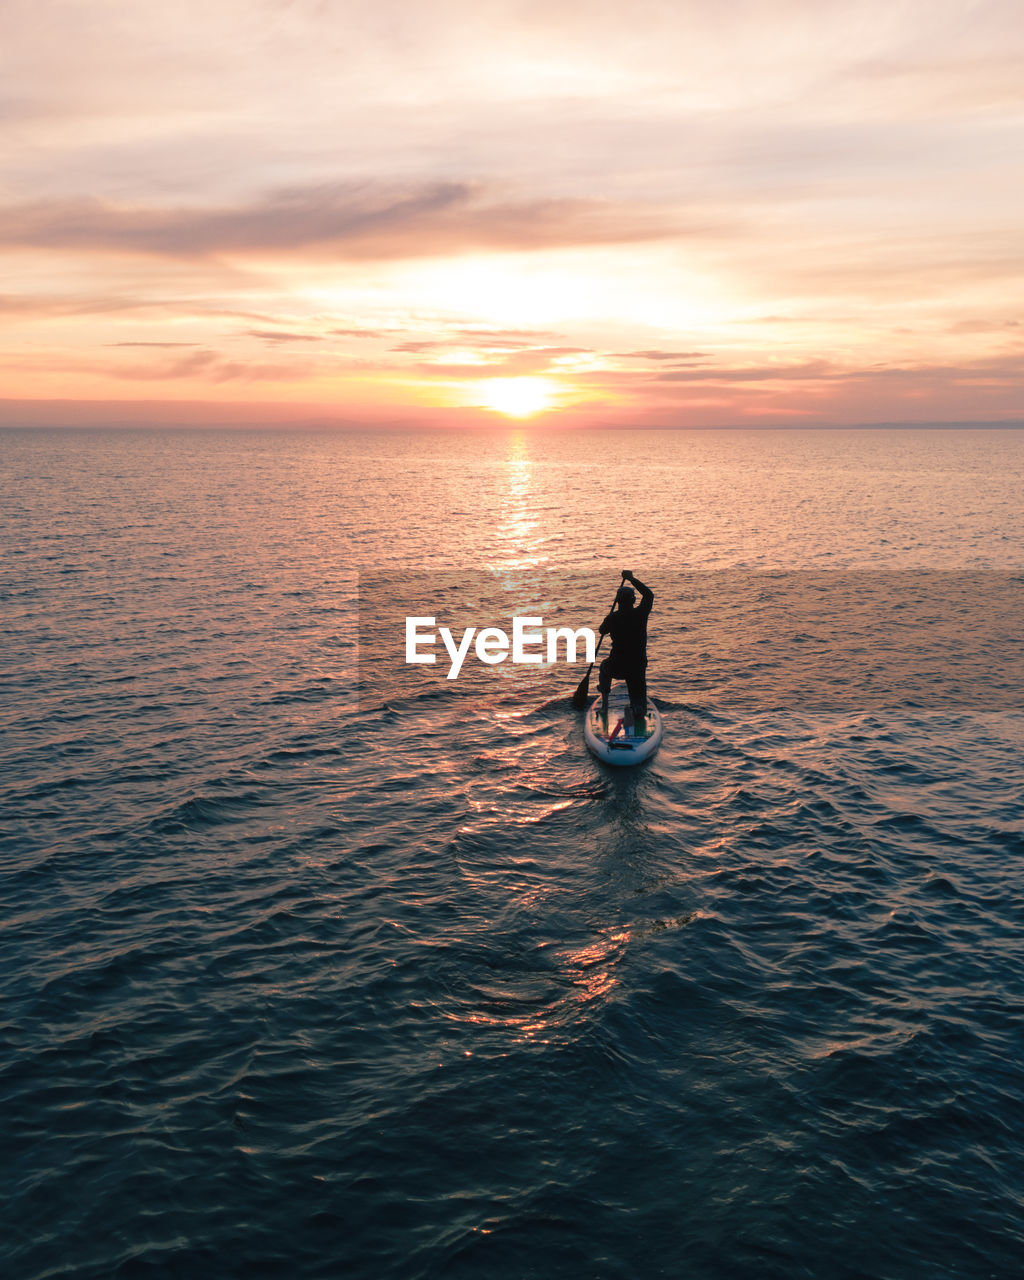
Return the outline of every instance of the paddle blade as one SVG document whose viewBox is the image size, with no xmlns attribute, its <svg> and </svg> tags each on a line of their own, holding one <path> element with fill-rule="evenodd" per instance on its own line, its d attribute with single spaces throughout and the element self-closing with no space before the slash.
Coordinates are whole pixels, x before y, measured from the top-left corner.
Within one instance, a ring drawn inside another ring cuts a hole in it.
<svg viewBox="0 0 1024 1280">
<path fill-rule="evenodd" d="M 585 708 L 589 697 L 589 686 L 591 674 L 593 667 L 592 662 L 577 688 L 572 698 L 572 706 L 576 709 L 581 710 Z"/>
</svg>

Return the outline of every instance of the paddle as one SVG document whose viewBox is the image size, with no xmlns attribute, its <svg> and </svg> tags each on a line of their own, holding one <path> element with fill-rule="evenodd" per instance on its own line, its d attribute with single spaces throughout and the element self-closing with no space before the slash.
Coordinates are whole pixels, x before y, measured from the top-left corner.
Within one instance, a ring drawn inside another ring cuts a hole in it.
<svg viewBox="0 0 1024 1280">
<path fill-rule="evenodd" d="M 591 662 L 585 675 L 579 684 L 571 700 L 571 704 L 575 709 L 580 710 L 585 709 L 589 695 L 589 686 L 591 674 L 595 663 Z M 604 638 L 603 633 L 599 639 L 595 654 L 595 662 Z M 613 601 L 612 610 L 614 610 L 618 597 L 618 590 L 617 588 L 616 597 Z"/>
</svg>

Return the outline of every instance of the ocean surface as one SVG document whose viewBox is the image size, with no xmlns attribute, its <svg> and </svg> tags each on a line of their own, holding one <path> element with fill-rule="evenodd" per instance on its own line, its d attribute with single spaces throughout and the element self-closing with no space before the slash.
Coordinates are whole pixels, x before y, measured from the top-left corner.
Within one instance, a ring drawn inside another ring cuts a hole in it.
<svg viewBox="0 0 1024 1280">
<path fill-rule="evenodd" d="M 498 427 L 486 432 L 24 430 L 0 432 L 0 875 L 0 1272 L 6 1280 L 196 1277 L 501 1280 L 666 1277 L 700 1280 L 907 1280 L 1020 1276 L 1024 1254 L 1024 714 L 1020 694 L 1024 575 L 1024 431 L 965 430 L 564 432 Z M 655 589 L 649 686 L 665 718 L 665 741 L 650 764 L 616 771 L 588 757 L 570 697 L 583 667 L 475 667 L 463 684 L 425 667 L 396 672 L 382 658 L 389 614 L 415 598 L 445 610 L 538 601 L 579 626 L 598 624 L 626 566 Z M 811 608 L 805 588 L 837 586 L 842 610 L 859 605 L 855 659 L 882 674 L 844 679 L 845 653 L 825 642 L 833 596 Z M 956 679 L 891 618 L 913 600 L 970 678 Z M 775 588 L 803 583 L 799 620 Z"/>
</svg>

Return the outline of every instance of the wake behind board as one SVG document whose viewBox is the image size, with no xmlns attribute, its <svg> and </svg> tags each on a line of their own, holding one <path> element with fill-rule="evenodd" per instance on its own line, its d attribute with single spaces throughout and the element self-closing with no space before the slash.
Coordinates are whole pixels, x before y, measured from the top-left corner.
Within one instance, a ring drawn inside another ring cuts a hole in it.
<svg viewBox="0 0 1024 1280">
<path fill-rule="evenodd" d="M 646 715 L 627 730 L 626 722 L 629 701 L 625 684 L 612 687 L 607 718 L 601 714 L 601 698 L 596 698 L 588 710 L 584 726 L 584 735 L 588 748 L 600 759 L 611 765 L 624 766 L 637 764 L 653 755 L 662 738 L 662 718 L 654 703 L 648 698 Z"/>
</svg>

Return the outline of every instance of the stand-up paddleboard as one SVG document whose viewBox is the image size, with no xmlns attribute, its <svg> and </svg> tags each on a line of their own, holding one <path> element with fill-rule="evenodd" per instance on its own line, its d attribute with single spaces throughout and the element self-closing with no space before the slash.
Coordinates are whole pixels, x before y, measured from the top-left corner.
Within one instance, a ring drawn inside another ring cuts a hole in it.
<svg viewBox="0 0 1024 1280">
<path fill-rule="evenodd" d="M 602 714 L 600 696 L 593 702 L 587 713 L 584 728 L 585 739 L 588 747 L 598 758 L 611 765 L 624 766 L 638 764 L 652 755 L 662 740 L 662 717 L 652 701 L 648 698 L 646 715 L 629 726 L 629 699 L 625 684 L 613 686 L 610 694 L 607 718 Z"/>
</svg>

